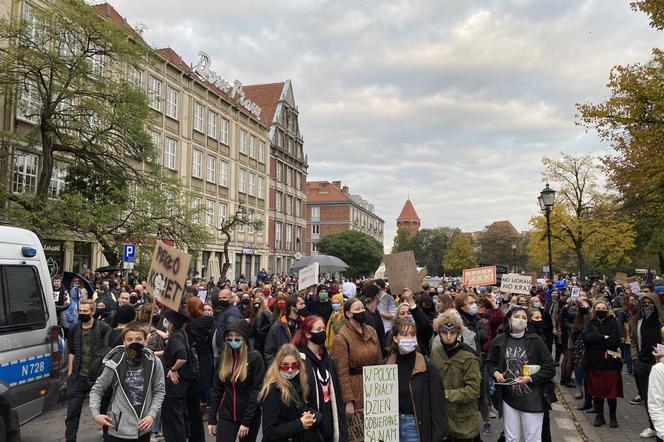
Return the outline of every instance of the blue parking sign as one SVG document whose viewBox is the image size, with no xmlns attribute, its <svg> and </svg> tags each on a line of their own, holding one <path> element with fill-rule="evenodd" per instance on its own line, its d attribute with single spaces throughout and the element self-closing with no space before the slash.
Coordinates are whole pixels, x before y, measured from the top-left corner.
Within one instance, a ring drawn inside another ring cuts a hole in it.
<svg viewBox="0 0 664 442">
<path fill-rule="evenodd" d="M 135 244 L 129 244 L 125 243 L 124 245 L 123 260 L 125 262 L 133 262 L 135 261 L 136 253 L 136 248 Z"/>
</svg>

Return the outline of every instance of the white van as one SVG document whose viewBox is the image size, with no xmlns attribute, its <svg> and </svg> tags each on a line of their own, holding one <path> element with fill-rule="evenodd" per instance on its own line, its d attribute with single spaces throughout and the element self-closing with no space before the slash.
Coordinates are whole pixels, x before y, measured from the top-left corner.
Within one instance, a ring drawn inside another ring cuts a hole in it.
<svg viewBox="0 0 664 442">
<path fill-rule="evenodd" d="M 56 404 L 59 393 L 60 376 L 66 366 L 64 355 L 65 349 L 61 329 L 58 324 L 48 267 L 41 243 L 33 232 L 23 229 L 0 226 L 0 440 L 15 442 L 20 441 L 20 426 L 41 414 Z"/>
</svg>

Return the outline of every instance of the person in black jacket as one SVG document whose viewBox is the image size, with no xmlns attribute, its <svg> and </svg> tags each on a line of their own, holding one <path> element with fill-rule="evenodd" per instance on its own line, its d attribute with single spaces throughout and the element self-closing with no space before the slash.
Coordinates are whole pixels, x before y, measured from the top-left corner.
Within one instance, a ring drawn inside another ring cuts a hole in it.
<svg viewBox="0 0 664 442">
<path fill-rule="evenodd" d="M 307 408 L 307 404 L 310 393 L 307 371 L 304 366 L 304 362 L 297 348 L 291 344 L 284 344 L 279 350 L 267 371 L 259 397 L 262 404 L 263 415 L 262 428 L 263 440 L 269 442 L 294 442 L 321 441 L 321 435 L 315 426 L 317 421 L 314 411 Z"/>
<path fill-rule="evenodd" d="M 299 327 L 303 318 L 300 315 L 300 311 L 306 308 L 304 298 L 298 295 L 291 295 L 286 299 L 285 310 L 285 315 L 280 318 L 275 318 L 274 322 L 270 328 L 266 340 L 264 357 L 267 366 L 271 363 L 280 347 L 284 344 L 289 343 Z"/>
<path fill-rule="evenodd" d="M 397 310 L 396 320 L 400 318 L 411 319 L 415 322 L 417 331 L 417 339 L 420 352 L 426 356 L 430 355 L 431 345 L 431 341 L 433 334 L 433 330 L 432 323 L 422 309 L 417 305 L 414 293 L 409 289 L 405 289 L 401 297 L 407 305 L 407 308 L 400 305 Z"/>
<path fill-rule="evenodd" d="M 189 387 L 188 380 L 185 375 L 189 360 L 187 338 L 185 333 L 182 329 L 187 320 L 186 316 L 170 309 L 165 312 L 168 325 L 169 338 L 164 349 L 163 358 L 164 364 L 166 393 L 162 406 L 162 428 L 165 442 L 180 442 L 187 439 L 187 418 L 186 395 Z"/>
<path fill-rule="evenodd" d="M 464 325 L 467 329 L 475 334 L 474 342 L 465 342 L 475 350 L 476 354 L 480 355 L 482 352 L 483 345 L 488 339 L 488 331 L 484 323 L 478 315 L 479 309 L 477 303 L 477 299 L 475 294 L 471 292 L 465 292 L 458 295 L 455 299 L 455 307 L 461 316 Z"/>
<path fill-rule="evenodd" d="M 226 328 L 225 344 L 226 346 L 219 370 L 213 381 L 212 403 L 208 420 L 208 433 L 212 436 L 216 436 L 217 442 L 233 442 L 238 438 L 242 441 L 252 442 L 256 440 L 260 426 L 261 416 L 258 400 L 258 394 L 262 385 L 262 379 L 265 374 L 265 367 L 261 356 L 256 350 L 250 350 L 248 343 L 248 337 L 251 331 L 249 325 L 243 320 L 232 320 Z"/>
<path fill-rule="evenodd" d="M 323 318 L 313 315 L 304 319 L 299 329 L 293 338 L 292 344 L 298 348 L 304 361 L 304 367 L 307 373 L 310 394 L 307 403 L 308 407 L 321 413 L 321 419 L 315 424 L 325 441 L 337 442 L 349 440 L 337 364 L 333 361 L 324 345 L 326 339 L 325 324 Z"/>
<path fill-rule="evenodd" d="M 617 397 L 623 397 L 623 387 L 621 375 L 622 363 L 620 356 L 620 334 L 615 316 L 607 301 L 600 299 L 593 304 L 591 312 L 591 319 L 585 326 L 582 333 L 582 337 L 585 345 L 586 369 L 585 379 L 589 392 L 594 398 L 594 407 L 597 414 L 593 426 L 598 427 L 605 424 L 604 413 L 604 399 L 608 401 L 611 428 L 618 427 L 616 415 Z"/>
</svg>

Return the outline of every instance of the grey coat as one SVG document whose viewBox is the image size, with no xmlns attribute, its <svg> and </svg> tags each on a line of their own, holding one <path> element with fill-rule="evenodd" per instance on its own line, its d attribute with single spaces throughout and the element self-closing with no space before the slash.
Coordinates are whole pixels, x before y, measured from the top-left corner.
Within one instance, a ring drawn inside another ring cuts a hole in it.
<svg viewBox="0 0 664 442">
<path fill-rule="evenodd" d="M 129 401 L 124 385 L 124 374 L 127 369 L 124 346 L 117 346 L 110 351 L 104 359 L 104 369 L 102 373 L 97 379 L 90 393 L 89 407 L 93 417 L 100 414 L 100 409 L 102 397 L 107 389 L 112 387 L 112 399 L 110 407 L 106 414 L 111 417 L 113 425 L 109 428 L 108 435 L 122 439 L 137 439 L 143 434 L 149 432 L 150 428 L 139 435 L 138 428 L 138 421 L 147 416 L 156 417 L 158 411 L 161 407 L 165 394 L 165 386 L 163 366 L 160 360 L 154 356 L 153 351 L 144 348 L 143 366 L 145 377 L 144 391 L 145 395 L 140 415 L 136 411 Z"/>
</svg>

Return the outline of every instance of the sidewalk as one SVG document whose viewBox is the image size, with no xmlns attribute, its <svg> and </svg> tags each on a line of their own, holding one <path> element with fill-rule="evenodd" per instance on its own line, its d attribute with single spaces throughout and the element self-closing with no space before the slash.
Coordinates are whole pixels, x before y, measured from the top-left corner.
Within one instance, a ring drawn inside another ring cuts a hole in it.
<svg viewBox="0 0 664 442">
<path fill-rule="evenodd" d="M 623 373 L 623 382 L 624 398 L 618 398 L 617 415 L 619 428 L 608 428 L 608 407 L 605 402 L 604 413 L 607 424 L 598 428 L 592 426 L 596 415 L 576 410 L 577 406 L 581 404 L 583 400 L 575 400 L 573 395 L 576 390 L 559 385 L 560 390 L 589 441 L 616 442 L 638 442 L 653 441 L 656 439 L 643 439 L 638 436 L 648 425 L 645 405 L 632 405 L 628 402 L 638 395 L 633 377 Z M 556 379 L 559 380 L 559 370 Z"/>
</svg>

